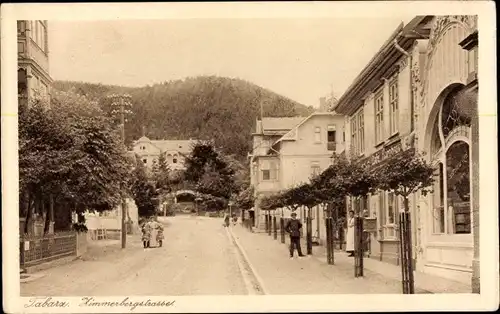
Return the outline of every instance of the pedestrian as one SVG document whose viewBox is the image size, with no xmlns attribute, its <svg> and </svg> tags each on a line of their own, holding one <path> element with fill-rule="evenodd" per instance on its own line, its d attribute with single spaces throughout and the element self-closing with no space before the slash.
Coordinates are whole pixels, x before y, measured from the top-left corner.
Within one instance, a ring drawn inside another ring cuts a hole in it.
<svg viewBox="0 0 500 314">
<path fill-rule="evenodd" d="M 151 224 L 149 219 L 148 219 L 144 221 L 144 222 L 141 229 L 142 233 L 142 239 L 143 245 L 145 249 L 150 247 L 151 229 Z"/>
<path fill-rule="evenodd" d="M 349 210 L 348 214 L 349 216 L 347 220 L 347 225 L 346 246 L 346 252 L 349 253 L 348 257 L 353 257 L 354 255 L 354 249 L 355 251 L 354 245 L 355 223 L 354 212 L 353 210 Z"/>
<path fill-rule="evenodd" d="M 300 239 L 302 224 L 297 218 L 296 219 L 297 215 L 294 211 L 291 215 L 291 219 L 286 223 L 285 229 L 290 235 L 290 258 L 292 259 L 294 255 L 294 251 L 296 248 L 299 256 L 300 257 L 306 256 L 302 254 L 300 243 Z"/>
<path fill-rule="evenodd" d="M 229 225 L 230 218 L 228 214 L 226 212 L 224 219 L 224 226 L 226 227 L 230 226 Z"/>
</svg>

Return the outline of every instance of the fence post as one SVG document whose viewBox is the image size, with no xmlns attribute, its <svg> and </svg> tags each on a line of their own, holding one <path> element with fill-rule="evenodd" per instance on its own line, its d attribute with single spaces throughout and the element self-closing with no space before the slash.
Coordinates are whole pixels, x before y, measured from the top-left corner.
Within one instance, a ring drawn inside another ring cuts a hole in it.
<svg viewBox="0 0 500 314">
<path fill-rule="evenodd" d="M 364 250 L 363 243 L 363 217 L 356 217 L 355 220 L 355 277 L 360 277 L 364 276 L 364 275 L 363 266 L 364 268 L 363 261 Z"/>
<path fill-rule="evenodd" d="M 410 213 L 405 211 L 405 212 L 400 213 L 399 217 L 400 233 L 399 237 L 400 241 L 401 260 L 402 278 L 402 286 L 403 294 L 414 294 L 414 283 L 412 247 L 411 230 L 411 218 Z M 405 201 L 407 202 L 407 198 Z"/>
<path fill-rule="evenodd" d="M 312 210 L 308 209 L 308 214 L 306 218 L 307 231 L 306 235 L 307 247 L 307 253 L 308 255 L 312 255 L 312 221 L 310 213 L 310 211 Z"/>
<path fill-rule="evenodd" d="M 406 236 L 408 251 L 407 249 L 408 262 L 408 266 L 409 292 L 410 294 L 414 294 L 414 283 L 413 262 L 412 246 L 411 225 L 411 214 L 408 212 L 406 212 L 406 220 L 407 238 Z M 404 201 L 408 202 L 408 198 Z"/>
<path fill-rule="evenodd" d="M 273 227 L 274 239 L 277 240 L 277 220 L 275 215 L 273 215 Z"/>
<path fill-rule="evenodd" d="M 269 215 L 268 213 L 268 235 L 271 235 L 272 233 L 272 218 L 270 212 L 271 211 L 268 211 Z"/>
</svg>

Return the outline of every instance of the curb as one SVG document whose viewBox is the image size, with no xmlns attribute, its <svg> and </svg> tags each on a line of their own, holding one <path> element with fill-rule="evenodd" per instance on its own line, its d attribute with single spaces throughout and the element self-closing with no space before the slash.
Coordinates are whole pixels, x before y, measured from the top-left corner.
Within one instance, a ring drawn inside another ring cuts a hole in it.
<svg viewBox="0 0 500 314">
<path fill-rule="evenodd" d="M 265 286 L 262 279 L 257 272 L 255 268 L 248 257 L 248 256 L 240 243 L 234 235 L 230 228 L 226 228 L 228 229 L 227 231 L 230 236 L 238 249 L 243 256 L 256 280 L 261 289 L 263 294 L 265 295 L 269 295 L 269 291 Z"/>
<path fill-rule="evenodd" d="M 26 283 L 37 280 L 38 279 L 42 278 L 46 276 L 46 274 L 41 273 L 37 274 L 22 274 L 28 277 L 24 278 L 20 278 L 20 283 Z"/>
</svg>

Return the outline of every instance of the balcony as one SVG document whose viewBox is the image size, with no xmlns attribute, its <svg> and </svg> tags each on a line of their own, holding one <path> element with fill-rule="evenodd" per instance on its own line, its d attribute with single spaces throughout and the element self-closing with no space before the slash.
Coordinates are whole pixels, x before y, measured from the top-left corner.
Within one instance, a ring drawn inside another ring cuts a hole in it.
<svg viewBox="0 0 500 314">
<path fill-rule="evenodd" d="M 327 142 L 327 149 L 328 151 L 332 151 L 335 152 L 336 150 L 337 145 L 336 142 Z"/>
</svg>

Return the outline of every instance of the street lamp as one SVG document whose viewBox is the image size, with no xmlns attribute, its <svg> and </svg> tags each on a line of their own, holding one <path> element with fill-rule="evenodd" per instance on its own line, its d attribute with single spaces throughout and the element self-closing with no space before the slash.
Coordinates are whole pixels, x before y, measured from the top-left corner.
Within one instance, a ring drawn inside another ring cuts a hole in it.
<svg viewBox="0 0 500 314">
<path fill-rule="evenodd" d="M 120 124 L 122 143 L 125 144 L 125 123 L 127 120 L 125 116 L 126 114 L 130 114 L 133 112 L 129 109 L 132 107 L 131 96 L 127 94 L 121 95 L 114 94 L 107 96 L 111 101 L 111 105 L 112 109 L 111 113 L 114 117 L 118 116 L 120 120 Z M 126 209 L 126 202 L 125 197 L 122 193 L 121 199 L 122 223 L 121 229 L 122 247 L 123 250 L 126 246 L 126 236 L 127 232 L 125 216 L 129 216 Z M 123 186 L 121 186 L 121 190 L 123 193 Z"/>
</svg>

